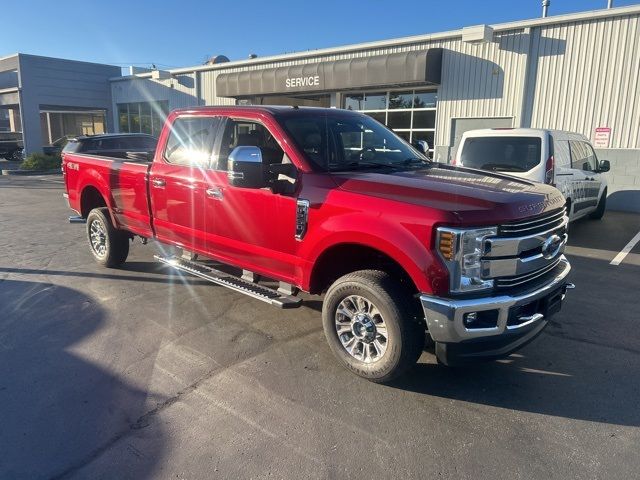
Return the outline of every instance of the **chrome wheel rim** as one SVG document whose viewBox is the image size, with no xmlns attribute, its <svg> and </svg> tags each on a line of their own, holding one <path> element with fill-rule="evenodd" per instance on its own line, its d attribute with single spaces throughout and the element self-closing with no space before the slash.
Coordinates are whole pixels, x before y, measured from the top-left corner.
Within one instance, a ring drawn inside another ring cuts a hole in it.
<svg viewBox="0 0 640 480">
<path fill-rule="evenodd" d="M 98 220 L 93 220 L 90 225 L 90 243 L 93 250 L 96 255 L 102 258 L 106 253 L 107 246 L 106 245 L 106 234 L 104 226 L 102 222 Z"/>
<path fill-rule="evenodd" d="M 383 357 L 387 349 L 388 339 L 387 326 L 379 310 L 374 303 L 364 297 L 357 295 L 352 295 L 343 299 L 338 305 L 335 316 L 335 326 L 338 337 L 344 349 L 353 357 L 365 363 L 375 363 Z"/>
</svg>

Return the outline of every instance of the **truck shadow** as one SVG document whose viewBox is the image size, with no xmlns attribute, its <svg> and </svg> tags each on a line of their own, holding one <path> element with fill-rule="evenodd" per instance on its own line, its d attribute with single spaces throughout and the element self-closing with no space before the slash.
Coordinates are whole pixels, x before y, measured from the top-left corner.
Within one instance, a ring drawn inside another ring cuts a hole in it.
<svg viewBox="0 0 640 480">
<path fill-rule="evenodd" d="M 640 426 L 640 409 L 635 407 L 640 399 L 640 377 L 636 372 L 640 371 L 640 335 L 637 328 L 637 303 L 638 269 L 632 265 L 610 266 L 607 260 L 569 255 L 573 268 L 569 279 L 578 286 L 568 296 L 561 312 L 555 315 L 541 336 L 522 350 L 504 360 L 460 368 L 449 368 L 432 363 L 420 363 L 405 376 L 391 385 L 396 388 L 444 398 L 520 411 L 617 425 Z"/>
<path fill-rule="evenodd" d="M 77 473 L 137 428 L 136 420 L 142 416 L 149 393 L 132 386 L 100 366 L 91 357 L 102 341 L 98 336 L 106 321 L 105 314 L 98 301 L 78 291 L 48 283 L 8 280 L 0 280 L 0 403 L 1 407 L 0 440 L 0 478 L 59 478 Z M 112 466 L 111 474 L 117 479 L 133 474 L 134 478 L 143 478 L 152 474 L 165 449 L 162 427 L 154 425 L 155 449 L 125 461 L 127 472 L 119 472 Z M 135 444 L 135 439 L 128 439 L 128 444 Z"/>
</svg>

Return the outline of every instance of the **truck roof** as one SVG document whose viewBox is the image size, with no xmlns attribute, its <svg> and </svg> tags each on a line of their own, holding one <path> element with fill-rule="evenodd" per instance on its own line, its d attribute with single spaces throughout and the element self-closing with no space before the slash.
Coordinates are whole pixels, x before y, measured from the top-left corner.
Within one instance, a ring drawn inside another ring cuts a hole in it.
<svg viewBox="0 0 640 480">
<path fill-rule="evenodd" d="M 264 105 L 230 106 L 218 105 L 220 106 L 203 106 L 180 108 L 173 111 L 177 113 L 202 112 L 215 113 L 225 111 L 232 111 L 258 113 L 267 113 L 273 115 L 281 115 L 290 113 L 296 115 L 303 113 L 318 113 L 323 111 L 334 114 L 361 113 L 348 110 L 334 108 L 302 106 Z"/>
</svg>

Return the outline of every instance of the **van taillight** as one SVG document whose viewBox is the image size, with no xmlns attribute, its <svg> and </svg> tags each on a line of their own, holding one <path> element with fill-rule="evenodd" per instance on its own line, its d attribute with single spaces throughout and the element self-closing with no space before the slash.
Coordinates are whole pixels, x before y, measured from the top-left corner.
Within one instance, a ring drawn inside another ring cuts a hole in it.
<svg viewBox="0 0 640 480">
<path fill-rule="evenodd" d="M 548 184 L 553 185 L 554 177 L 554 156 L 550 155 L 547 160 L 546 162 L 545 169 L 545 183 Z"/>
</svg>

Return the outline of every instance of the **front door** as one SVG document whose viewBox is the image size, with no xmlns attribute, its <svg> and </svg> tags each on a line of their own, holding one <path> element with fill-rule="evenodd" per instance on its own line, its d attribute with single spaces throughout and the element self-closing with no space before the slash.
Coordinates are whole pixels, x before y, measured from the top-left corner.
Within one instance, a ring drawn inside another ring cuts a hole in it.
<svg viewBox="0 0 640 480">
<path fill-rule="evenodd" d="M 228 118 L 222 132 L 216 157 L 216 169 L 208 174 L 208 189 L 215 198 L 209 198 L 209 217 L 213 219 L 213 230 L 209 238 L 217 257 L 244 268 L 293 282 L 295 275 L 297 242 L 295 238 L 296 198 L 292 195 L 273 193 L 271 189 L 239 188 L 230 185 L 227 176 L 227 158 L 236 146 L 256 146 L 260 148 L 265 166 L 289 161 L 284 152 L 269 130 L 259 121 L 247 119 L 236 119 Z"/>
<path fill-rule="evenodd" d="M 573 205 L 572 210 L 575 217 L 579 217 L 592 211 L 597 207 L 601 184 L 601 180 L 600 175 L 597 171 L 597 159 L 592 148 L 587 142 L 579 140 L 570 140 L 571 159 L 573 175 L 570 188 Z"/>
</svg>

